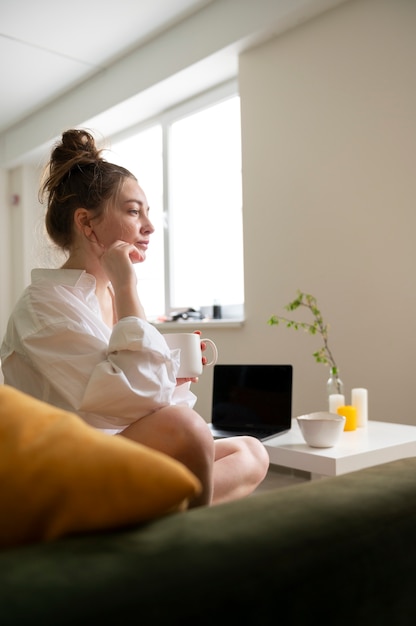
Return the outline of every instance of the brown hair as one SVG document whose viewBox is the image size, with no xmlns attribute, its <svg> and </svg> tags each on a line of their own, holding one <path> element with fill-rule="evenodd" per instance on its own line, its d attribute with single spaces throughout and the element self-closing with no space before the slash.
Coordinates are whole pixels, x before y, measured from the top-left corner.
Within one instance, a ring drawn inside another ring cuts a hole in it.
<svg viewBox="0 0 416 626">
<path fill-rule="evenodd" d="M 63 133 L 61 140 L 53 149 L 45 173 L 39 194 L 41 202 L 47 197 L 47 209 L 45 221 L 47 231 L 53 242 L 64 250 L 69 250 L 73 240 L 73 219 L 75 210 L 81 207 L 95 212 L 96 217 L 100 217 L 105 210 L 110 199 L 116 199 L 122 184 L 125 178 L 135 178 L 131 172 L 120 166 L 108 162 L 101 156 L 102 150 L 98 149 L 92 135 L 84 130 L 71 129 Z"/>
</svg>

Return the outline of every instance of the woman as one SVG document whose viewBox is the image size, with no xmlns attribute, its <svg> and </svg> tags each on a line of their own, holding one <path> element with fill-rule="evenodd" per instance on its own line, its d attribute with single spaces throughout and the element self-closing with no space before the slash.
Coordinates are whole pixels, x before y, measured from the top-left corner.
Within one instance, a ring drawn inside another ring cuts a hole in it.
<svg viewBox="0 0 416 626">
<path fill-rule="evenodd" d="M 127 170 L 104 160 L 91 134 L 83 130 L 67 130 L 53 150 L 40 192 L 42 198 L 47 198 L 46 229 L 53 242 L 66 253 L 66 260 L 60 269 L 33 270 L 31 285 L 24 291 L 11 316 L 1 350 L 2 366 L 5 382 L 41 400 L 77 413 L 92 426 L 113 434 L 119 434 L 165 453 L 186 465 L 202 482 L 202 494 L 192 502 L 192 506 L 222 502 L 247 495 L 263 480 L 269 464 L 267 452 L 258 440 L 246 436 L 214 441 L 206 423 L 192 408 L 196 399 L 189 388 L 196 379 L 175 379 L 178 366 L 161 333 L 147 321 L 138 293 L 136 275 L 133 265 L 144 261 L 152 232 L 147 200 L 135 177 Z"/>
</svg>

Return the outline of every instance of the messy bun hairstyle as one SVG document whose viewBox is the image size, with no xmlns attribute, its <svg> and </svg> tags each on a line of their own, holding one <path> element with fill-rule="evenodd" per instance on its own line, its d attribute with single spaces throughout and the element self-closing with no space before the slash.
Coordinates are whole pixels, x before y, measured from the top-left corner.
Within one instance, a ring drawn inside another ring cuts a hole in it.
<svg viewBox="0 0 416 626">
<path fill-rule="evenodd" d="M 128 170 L 122 167 L 108 162 L 101 156 L 102 150 L 98 149 L 92 135 L 84 130 L 71 129 L 63 133 L 61 140 L 53 149 L 40 190 L 40 199 L 42 203 L 47 198 L 47 210 L 45 220 L 47 232 L 55 244 L 66 251 L 70 250 L 73 240 L 73 221 L 75 210 L 82 207 L 95 212 L 95 217 L 100 217 L 106 208 L 110 199 L 116 200 L 122 184 L 125 178 L 135 178 Z"/>
</svg>

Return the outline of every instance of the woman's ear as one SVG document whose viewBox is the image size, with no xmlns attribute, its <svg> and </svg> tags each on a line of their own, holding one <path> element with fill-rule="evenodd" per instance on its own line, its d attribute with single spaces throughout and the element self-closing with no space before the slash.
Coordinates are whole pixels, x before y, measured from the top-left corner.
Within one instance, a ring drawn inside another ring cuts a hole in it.
<svg viewBox="0 0 416 626">
<path fill-rule="evenodd" d="M 91 217 L 90 213 L 87 209 L 83 208 L 78 208 L 74 213 L 74 224 L 77 231 L 84 234 L 86 238 L 90 237 L 93 230 L 91 223 Z"/>
</svg>

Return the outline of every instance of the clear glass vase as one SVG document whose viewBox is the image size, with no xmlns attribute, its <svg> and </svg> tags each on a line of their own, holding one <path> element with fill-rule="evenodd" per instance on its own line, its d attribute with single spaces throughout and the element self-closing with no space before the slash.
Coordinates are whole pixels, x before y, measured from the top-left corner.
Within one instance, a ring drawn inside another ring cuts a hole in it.
<svg viewBox="0 0 416 626">
<path fill-rule="evenodd" d="M 339 370 L 335 367 L 330 367 L 330 375 L 327 382 L 327 393 L 328 397 L 334 394 L 339 394 L 344 395 L 344 385 L 339 375 Z"/>
</svg>

